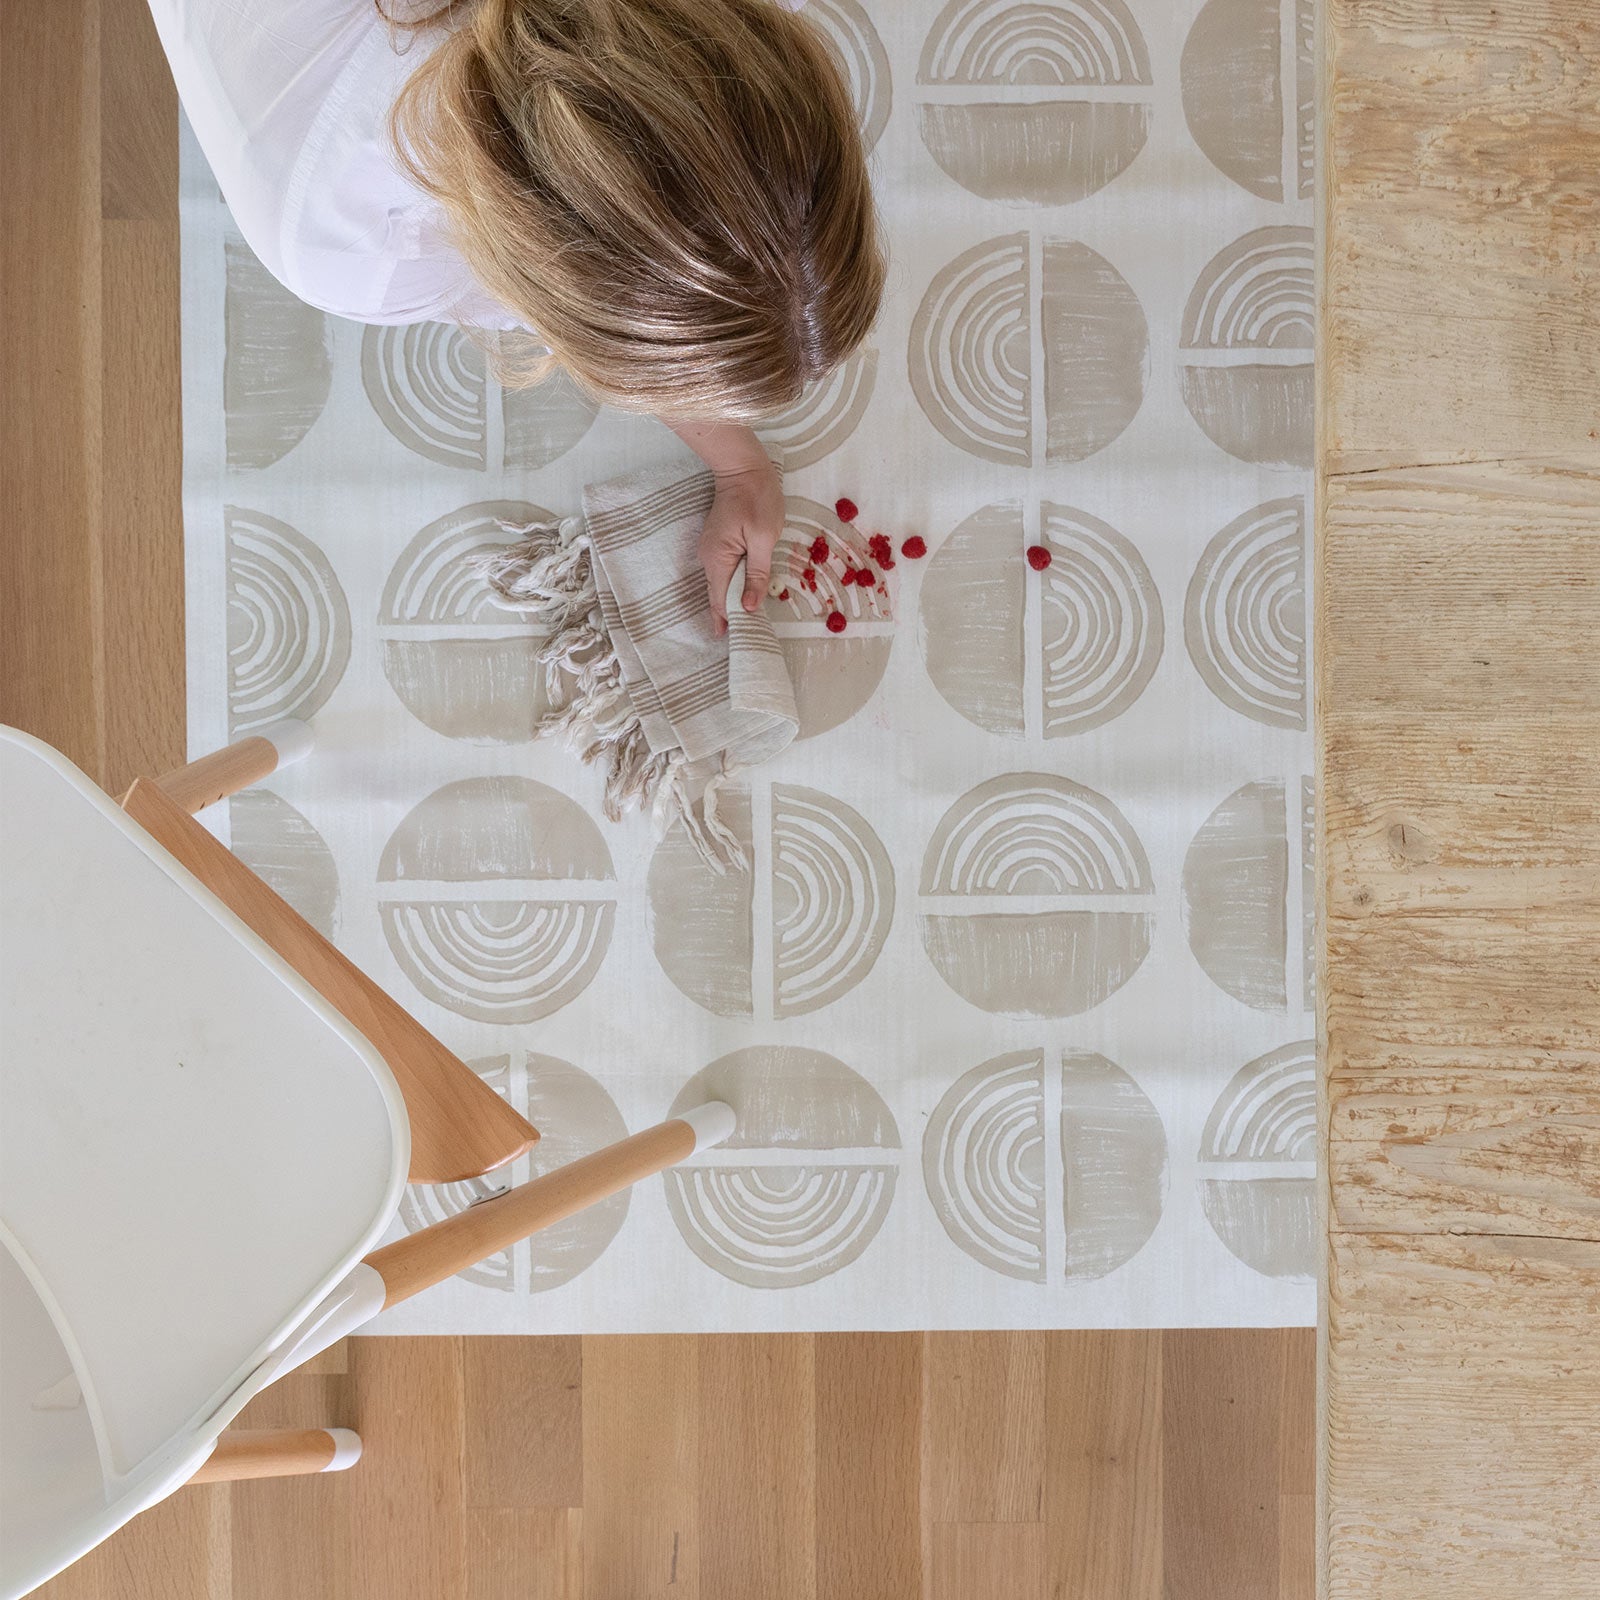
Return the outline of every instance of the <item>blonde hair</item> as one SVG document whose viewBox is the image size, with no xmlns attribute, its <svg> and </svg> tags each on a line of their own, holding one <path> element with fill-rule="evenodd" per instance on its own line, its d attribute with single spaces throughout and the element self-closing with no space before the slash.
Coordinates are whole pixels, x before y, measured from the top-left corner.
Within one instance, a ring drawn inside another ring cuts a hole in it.
<svg viewBox="0 0 1600 1600">
<path fill-rule="evenodd" d="M 856 349 L 877 317 L 885 269 L 864 152 L 846 83 L 822 33 L 771 0 L 478 0 L 447 5 L 423 23 L 461 20 L 408 80 L 391 113 L 398 158 L 415 181 L 442 204 L 458 247 L 481 285 L 533 330 L 545 348 L 501 341 L 497 364 L 508 383 L 534 383 L 558 365 L 605 401 L 675 419 L 750 421 L 787 404 Z"/>
</svg>

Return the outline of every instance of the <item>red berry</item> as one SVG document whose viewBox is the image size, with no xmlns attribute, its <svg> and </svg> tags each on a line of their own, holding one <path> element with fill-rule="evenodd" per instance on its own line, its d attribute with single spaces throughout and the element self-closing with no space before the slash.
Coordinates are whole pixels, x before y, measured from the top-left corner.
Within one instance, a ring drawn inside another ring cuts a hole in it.
<svg viewBox="0 0 1600 1600">
<path fill-rule="evenodd" d="M 840 612 L 836 610 L 829 613 L 825 625 L 831 633 L 842 633 L 847 625 L 845 616 Z"/>
<path fill-rule="evenodd" d="M 786 587 L 782 589 L 777 597 L 780 602 L 787 602 L 790 598 L 790 590 Z"/>
<path fill-rule="evenodd" d="M 915 560 L 922 559 L 927 553 L 926 541 L 919 535 L 912 535 L 903 542 L 901 548 L 901 554 L 910 559 Z"/>
<path fill-rule="evenodd" d="M 1042 545 L 1034 545 L 1027 548 L 1026 555 L 1029 566 L 1035 571 L 1045 571 L 1052 563 L 1052 555 L 1048 548 Z"/>
<path fill-rule="evenodd" d="M 819 535 L 811 544 L 809 552 L 810 559 L 813 563 L 820 564 L 825 562 L 830 558 L 831 552 L 827 539 Z"/>
<path fill-rule="evenodd" d="M 856 571 L 855 580 L 857 586 L 871 588 L 876 581 L 874 575 L 869 568 L 861 568 Z"/>
<path fill-rule="evenodd" d="M 815 592 L 817 588 L 817 575 L 814 567 L 807 565 L 802 574 L 802 582 L 808 591 Z"/>
<path fill-rule="evenodd" d="M 859 514 L 858 506 L 848 498 L 840 498 L 835 504 L 835 514 L 842 523 L 853 523 Z"/>
<path fill-rule="evenodd" d="M 872 535 L 869 540 L 869 548 L 872 559 L 883 569 L 888 570 L 894 566 L 891 543 L 886 535 L 878 533 Z"/>
</svg>

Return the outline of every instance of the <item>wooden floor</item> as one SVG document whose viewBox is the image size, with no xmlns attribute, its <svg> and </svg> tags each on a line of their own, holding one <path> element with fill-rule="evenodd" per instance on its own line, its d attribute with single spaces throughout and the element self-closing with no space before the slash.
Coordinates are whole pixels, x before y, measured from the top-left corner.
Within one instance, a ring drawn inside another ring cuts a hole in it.
<svg viewBox="0 0 1600 1600">
<path fill-rule="evenodd" d="M 1325 263 L 1321 358 L 1320 707 L 1323 753 L 1327 1108 L 1331 1175 L 1324 1442 L 1326 1600 L 1600 1595 L 1600 731 L 1600 7 L 1583 0 L 1330 0 L 1324 6 Z"/>
<path fill-rule="evenodd" d="M 245 1425 L 349 1424 L 365 1436 L 367 1457 L 344 1477 L 189 1489 L 139 1519 L 42 1592 L 53 1600 L 633 1600 L 657 1594 L 690 1600 L 1310 1600 L 1313 1569 L 1313 1347 L 1310 1332 L 352 1340 L 256 1401 Z M 0 259 L 4 295 L 0 465 L 0 719 L 49 738 L 108 788 L 181 760 L 184 742 L 175 103 L 141 0 L 0 0 Z"/>
</svg>

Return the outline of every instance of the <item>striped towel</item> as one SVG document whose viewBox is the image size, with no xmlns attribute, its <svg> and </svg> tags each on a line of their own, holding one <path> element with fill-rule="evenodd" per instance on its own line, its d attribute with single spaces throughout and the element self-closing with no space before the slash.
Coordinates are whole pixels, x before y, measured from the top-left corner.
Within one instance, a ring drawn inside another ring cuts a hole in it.
<svg viewBox="0 0 1600 1600">
<path fill-rule="evenodd" d="M 540 720 L 539 733 L 563 732 L 585 761 L 607 760 L 606 813 L 614 820 L 636 807 L 649 806 L 661 831 L 681 816 L 700 852 L 716 865 L 745 864 L 742 846 L 717 816 L 717 792 L 728 775 L 778 754 L 794 738 L 799 722 L 782 650 L 766 613 L 743 611 L 744 566 L 735 571 L 726 598 L 729 629 L 717 636 L 697 546 L 715 487 L 709 472 L 677 468 L 639 472 L 586 487 L 581 516 L 508 530 L 519 542 L 487 559 L 482 570 L 498 596 L 549 634 L 541 653 L 551 710 Z"/>
</svg>

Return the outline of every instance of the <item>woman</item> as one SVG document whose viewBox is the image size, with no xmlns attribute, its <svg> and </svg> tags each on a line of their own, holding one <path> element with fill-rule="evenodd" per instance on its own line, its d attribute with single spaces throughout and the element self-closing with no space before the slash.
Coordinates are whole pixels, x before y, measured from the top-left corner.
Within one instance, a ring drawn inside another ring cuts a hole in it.
<svg viewBox="0 0 1600 1600">
<path fill-rule="evenodd" d="M 778 477 L 747 424 L 788 403 L 857 347 L 876 317 L 885 272 L 864 156 L 848 92 L 819 32 L 772 0 L 467 0 L 386 14 L 371 0 L 150 0 L 185 109 L 245 239 L 286 288 L 328 312 L 371 323 L 447 320 L 499 333 L 499 373 L 507 383 L 535 382 L 559 365 L 602 400 L 667 421 L 713 470 L 717 490 L 701 544 L 712 609 L 725 627 L 724 599 L 738 561 L 746 559 L 745 609 L 762 604 L 784 512 Z"/>
</svg>

